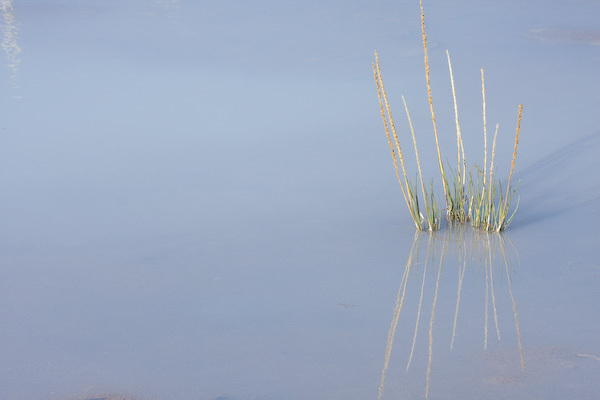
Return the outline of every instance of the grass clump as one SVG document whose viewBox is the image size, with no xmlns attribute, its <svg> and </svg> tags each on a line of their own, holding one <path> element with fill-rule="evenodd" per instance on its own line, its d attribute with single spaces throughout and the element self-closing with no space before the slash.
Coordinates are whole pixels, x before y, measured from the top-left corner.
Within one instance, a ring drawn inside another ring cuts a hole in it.
<svg viewBox="0 0 600 400">
<path fill-rule="evenodd" d="M 484 72 L 481 70 L 483 109 L 484 163 L 483 170 L 476 165 L 472 167 L 468 175 L 462 134 L 459 121 L 454 80 L 449 52 L 446 50 L 453 98 L 457 145 L 456 170 L 449 165 L 445 167 L 442 161 L 430 82 L 429 63 L 423 6 L 422 0 L 420 0 L 422 37 L 423 41 L 425 74 L 427 91 L 436 146 L 438 164 L 440 171 L 444 193 L 446 217 L 449 221 L 468 222 L 474 227 L 489 231 L 504 231 L 511 222 L 518 207 L 518 201 L 511 213 L 511 202 L 516 191 L 511 185 L 519 139 L 521 118 L 523 106 L 519 105 L 517 128 L 510 172 L 504 192 L 500 179 L 494 175 L 494 159 L 498 125 L 495 130 L 488 174 L 488 150 Z M 414 130 L 405 98 L 402 97 L 414 147 L 418 172 L 413 183 L 407 176 L 404 160 L 398 136 L 385 90 L 377 53 L 375 51 L 375 61 L 372 65 L 380 104 L 381 113 L 397 176 L 405 200 L 417 230 L 427 229 L 433 231 L 440 227 L 440 207 L 435 199 L 432 180 L 428 191 L 425 187 Z M 424 204 L 424 210 L 420 208 L 418 188 L 419 183 Z"/>
</svg>

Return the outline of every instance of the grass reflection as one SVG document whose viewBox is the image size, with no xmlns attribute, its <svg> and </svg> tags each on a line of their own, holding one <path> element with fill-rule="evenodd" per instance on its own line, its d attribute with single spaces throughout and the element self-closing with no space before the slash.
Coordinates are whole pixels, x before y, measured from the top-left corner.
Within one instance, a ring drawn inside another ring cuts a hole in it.
<svg viewBox="0 0 600 400">
<path fill-rule="evenodd" d="M 504 234 L 490 233 L 469 228 L 462 224 L 448 225 L 441 236 L 440 233 L 416 231 L 400 283 L 386 345 L 384 363 L 379 390 L 378 399 L 382 398 L 394 343 L 401 315 L 405 304 L 412 304 L 417 308 L 404 312 L 414 315 L 414 329 L 408 315 L 406 328 L 401 330 L 406 336 L 402 342 L 409 341 L 411 334 L 410 351 L 406 364 L 407 373 L 415 357 L 417 340 L 422 334 L 422 314 L 426 312 L 423 305 L 431 298 L 430 316 L 427 337 L 427 362 L 425 392 L 426 399 L 429 395 L 434 344 L 434 326 L 438 302 L 453 302 L 452 329 L 436 329 L 447 336 L 450 351 L 454 350 L 456 334 L 461 318 L 461 300 L 463 296 L 463 285 L 466 272 L 480 274 L 479 282 L 485 285 L 485 295 L 481 300 L 483 307 L 483 331 L 482 344 L 484 349 L 488 349 L 488 338 L 492 335 L 501 341 L 501 329 L 498 317 L 498 309 L 503 296 L 508 296 L 511 302 L 520 360 L 521 368 L 525 370 L 525 363 L 516 303 L 511 283 L 511 273 L 514 257 L 518 262 L 518 253 L 509 238 Z M 447 273 L 456 273 L 456 298 L 446 300 L 441 293 L 445 293 L 443 286 L 451 281 L 441 279 L 443 270 Z M 410 293 L 410 286 L 419 287 L 418 293 Z M 465 320 L 474 320 L 464 315 Z"/>
</svg>

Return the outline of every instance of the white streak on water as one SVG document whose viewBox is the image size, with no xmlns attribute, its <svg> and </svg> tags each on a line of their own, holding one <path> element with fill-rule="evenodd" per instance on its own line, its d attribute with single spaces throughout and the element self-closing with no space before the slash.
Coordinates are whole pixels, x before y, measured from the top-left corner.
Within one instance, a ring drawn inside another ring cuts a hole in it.
<svg viewBox="0 0 600 400">
<path fill-rule="evenodd" d="M 18 68 L 21 61 L 20 56 L 22 51 L 18 44 L 18 30 L 13 10 L 12 0 L 0 0 L 0 11 L 2 23 L 2 37 L 1 46 L 6 56 L 7 66 L 11 72 L 9 79 L 13 88 L 18 88 L 17 76 Z"/>
</svg>

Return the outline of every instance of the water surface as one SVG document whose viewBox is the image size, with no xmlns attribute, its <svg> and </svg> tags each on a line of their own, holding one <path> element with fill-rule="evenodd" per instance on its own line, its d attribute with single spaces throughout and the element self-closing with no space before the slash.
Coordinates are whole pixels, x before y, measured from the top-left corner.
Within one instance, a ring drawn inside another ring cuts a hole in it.
<svg viewBox="0 0 600 400">
<path fill-rule="evenodd" d="M 453 160 L 454 122 L 445 51 L 450 49 L 468 162 L 482 164 L 480 69 L 485 67 L 488 125 L 500 124 L 497 155 L 500 176 L 509 170 L 518 105 L 525 104 L 515 178 L 520 180 L 521 203 L 513 224 L 502 239 L 451 230 L 417 236 L 398 188 L 380 119 L 371 66 L 377 48 L 392 105 L 401 116 L 401 93 L 406 97 L 417 132 L 425 174 L 438 180 L 424 79 L 418 4 L 362 1 L 290 2 L 86 1 L 1 1 L 3 33 L 0 114 L 0 397 L 9 400 L 99 398 L 111 393 L 148 399 L 290 399 L 377 398 L 403 271 L 410 270 L 405 303 L 393 338 L 382 398 L 594 398 L 600 389 L 596 378 L 600 369 L 598 210 L 600 179 L 595 164 L 600 138 L 595 110 L 599 109 L 597 2 L 468 3 L 425 2 L 433 89 L 443 150 Z M 410 368 L 406 371 L 416 325 L 418 329 Z M 420 324 L 415 324 L 423 286 Z M 497 339 L 492 290 L 500 334 Z"/>
</svg>

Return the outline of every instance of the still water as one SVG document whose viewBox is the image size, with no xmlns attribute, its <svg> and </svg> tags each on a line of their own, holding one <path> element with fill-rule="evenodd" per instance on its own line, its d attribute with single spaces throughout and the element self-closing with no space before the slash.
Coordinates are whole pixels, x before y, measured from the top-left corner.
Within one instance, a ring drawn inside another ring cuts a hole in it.
<svg viewBox="0 0 600 400">
<path fill-rule="evenodd" d="M 0 92 L 0 398 L 10 400 L 120 398 L 159 399 L 505 399 L 595 399 L 600 391 L 600 244 L 599 225 L 600 176 L 595 163 L 600 147 L 596 110 L 600 108 L 598 1 L 463 2 L 425 1 L 433 92 L 442 149 L 455 149 L 454 120 L 445 49 L 451 53 L 468 162 L 482 163 L 480 68 L 485 68 L 488 125 L 500 124 L 497 155 L 499 175 L 509 171 L 518 104 L 525 104 L 515 176 L 520 182 L 520 205 L 513 223 L 504 235 L 489 235 L 455 226 L 417 235 L 398 188 L 380 118 L 371 66 L 374 50 L 378 51 L 392 107 L 400 107 L 403 93 L 411 109 L 425 175 L 438 179 L 424 78 L 418 2 L 361 1 L 188 1 L 184 0 L 64 1 L 2 0 L 0 6 L 2 30 Z"/>
</svg>

